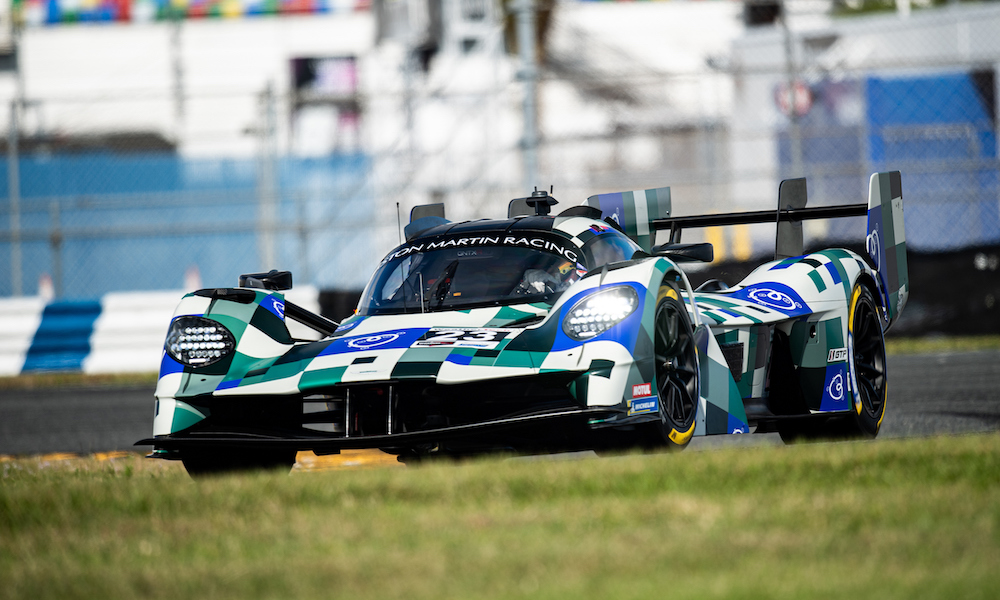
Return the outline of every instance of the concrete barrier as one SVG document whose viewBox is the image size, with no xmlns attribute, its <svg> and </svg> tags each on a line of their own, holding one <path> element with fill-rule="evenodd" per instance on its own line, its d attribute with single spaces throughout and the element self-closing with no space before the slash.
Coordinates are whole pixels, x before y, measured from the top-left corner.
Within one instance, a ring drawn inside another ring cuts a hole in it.
<svg viewBox="0 0 1000 600">
<path fill-rule="evenodd" d="M 38 297 L 0 299 L 0 376 L 14 376 L 24 373 L 48 371 L 78 371 L 90 374 L 149 372 L 157 372 L 162 358 L 163 342 L 176 306 L 185 291 L 170 291 L 110 293 L 98 300 L 46 301 Z M 320 310 L 318 289 L 310 286 L 303 286 L 286 292 L 287 299 L 314 313 Z M 308 329 L 289 321 L 289 327 L 293 336 L 306 339 L 315 338 Z"/>
</svg>

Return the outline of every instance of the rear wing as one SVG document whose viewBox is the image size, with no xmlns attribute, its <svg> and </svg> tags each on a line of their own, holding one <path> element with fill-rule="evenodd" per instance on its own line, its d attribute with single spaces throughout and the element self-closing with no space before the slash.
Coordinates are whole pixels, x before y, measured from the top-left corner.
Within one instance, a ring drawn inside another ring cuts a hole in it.
<svg viewBox="0 0 1000 600">
<path fill-rule="evenodd" d="M 908 294 L 908 276 L 900 172 L 873 173 L 870 180 L 868 203 L 808 208 L 805 178 L 785 180 L 779 185 L 779 200 L 777 210 L 675 217 L 655 217 L 655 211 L 649 209 L 651 195 L 658 210 L 664 209 L 669 216 L 670 204 L 669 188 L 588 197 L 588 205 L 599 206 L 603 212 L 621 207 L 625 218 L 621 223 L 628 234 L 648 251 L 655 231 L 669 231 L 669 243 L 680 244 L 683 229 L 758 223 L 776 223 L 775 260 L 803 255 L 802 221 L 847 217 L 867 216 L 866 247 L 877 275 L 887 326 L 894 322 L 905 305 Z"/>
</svg>

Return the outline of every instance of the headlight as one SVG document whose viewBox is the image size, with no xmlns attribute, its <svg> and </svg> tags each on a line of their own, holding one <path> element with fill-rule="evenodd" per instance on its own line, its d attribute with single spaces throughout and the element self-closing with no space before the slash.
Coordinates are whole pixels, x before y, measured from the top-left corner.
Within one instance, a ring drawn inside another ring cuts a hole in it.
<svg viewBox="0 0 1000 600">
<path fill-rule="evenodd" d="M 569 311 L 562 323 L 563 331 L 571 338 L 578 341 L 592 338 L 606 331 L 623 320 L 635 311 L 638 305 L 638 296 L 633 288 L 628 286 L 618 286 L 593 293 L 577 302 Z"/>
<path fill-rule="evenodd" d="M 182 364 L 194 367 L 202 367 L 215 363 L 231 353 L 235 345 L 234 336 L 223 325 L 213 320 L 196 316 L 186 316 L 175 319 L 166 338 L 165 347 L 170 356 Z"/>
</svg>

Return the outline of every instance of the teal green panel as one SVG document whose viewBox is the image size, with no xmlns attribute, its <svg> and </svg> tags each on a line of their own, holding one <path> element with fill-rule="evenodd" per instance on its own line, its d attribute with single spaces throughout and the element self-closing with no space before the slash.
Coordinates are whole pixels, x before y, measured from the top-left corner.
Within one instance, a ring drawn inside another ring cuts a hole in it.
<svg viewBox="0 0 1000 600">
<path fill-rule="evenodd" d="M 269 310 L 263 307 L 258 307 L 250 321 L 250 326 L 254 327 L 272 339 L 280 343 L 287 344 L 291 344 L 291 337 L 284 320 L 279 317 Z"/>
<path fill-rule="evenodd" d="M 227 380 L 240 379 L 245 377 L 249 373 L 270 367 L 278 358 L 260 358 L 250 357 L 238 352 L 234 354 L 232 365 L 230 365 L 229 372 L 226 377 Z"/>
<path fill-rule="evenodd" d="M 819 292 L 823 292 L 826 288 L 826 284 L 823 282 L 822 278 L 818 272 L 814 270 L 809 270 L 808 274 L 810 278 L 813 282 Z"/>
<path fill-rule="evenodd" d="M 732 416 L 738 419 L 744 424 L 748 423 L 742 396 L 734 380 L 730 376 L 728 380 L 728 398 L 729 402 L 727 412 Z"/>
<path fill-rule="evenodd" d="M 755 324 L 760 324 L 764 322 L 760 319 L 744 312 L 742 310 L 730 309 L 726 309 L 731 312 L 741 317 L 749 320 Z"/>
<path fill-rule="evenodd" d="M 493 365 L 500 367 L 511 367 L 532 368 L 535 366 L 532 359 L 533 354 L 540 354 L 544 356 L 547 353 L 536 353 L 525 351 L 508 350 L 500 353 Z"/>
<path fill-rule="evenodd" d="M 502 327 L 507 324 L 518 320 L 527 318 L 534 315 L 534 313 L 519 310 L 508 306 L 503 306 L 491 320 L 486 323 L 485 327 Z"/>
<path fill-rule="evenodd" d="M 826 328 L 826 343 L 828 349 L 842 348 L 846 348 L 843 329 L 843 324 L 840 318 L 832 318 L 821 323 Z"/>
<path fill-rule="evenodd" d="M 852 284 L 848 279 L 847 273 L 839 259 L 831 261 L 839 276 L 845 293 L 845 297 L 849 299 L 851 295 L 851 286 Z M 839 258 L 851 258 L 849 255 L 842 251 L 826 250 L 823 254 L 830 258 L 835 254 L 840 254 Z"/>
<path fill-rule="evenodd" d="M 170 433 L 175 433 L 186 429 L 203 420 L 205 417 L 186 403 L 177 401 L 170 428 Z"/>
<path fill-rule="evenodd" d="M 471 357 L 475 356 L 479 349 L 475 348 L 452 348 L 446 355 L 446 357 L 450 355 L 463 356 Z"/>
<path fill-rule="evenodd" d="M 420 362 L 433 362 L 440 363 L 444 362 L 454 349 L 446 347 L 442 348 L 409 348 L 402 354 L 398 361 L 399 363 Z"/>
<path fill-rule="evenodd" d="M 792 354 L 794 363 L 802 367 L 813 368 L 825 368 L 827 364 L 828 350 L 826 336 L 827 328 L 821 323 L 812 323 L 801 321 L 793 324 L 790 339 Z M 815 326 L 815 337 L 810 337 L 810 331 Z"/>
<path fill-rule="evenodd" d="M 615 363 L 609 360 L 603 360 L 599 359 L 597 360 L 593 360 L 589 366 L 588 371 L 591 374 L 609 379 Z"/>
<path fill-rule="evenodd" d="M 816 253 L 822 255 L 834 260 L 839 259 L 853 259 L 853 256 L 845 250 L 837 248 L 830 248 Z"/>
<path fill-rule="evenodd" d="M 722 300 L 718 298 L 709 296 L 699 295 L 696 298 L 698 302 L 726 308 L 734 308 L 739 306 L 739 305 L 729 301 Z"/>
<path fill-rule="evenodd" d="M 304 365 L 303 366 L 299 360 L 297 362 L 274 365 L 269 368 L 263 378 L 264 381 L 270 381 L 287 378 L 293 376 L 302 370 Z"/>
<path fill-rule="evenodd" d="M 737 392 L 741 398 L 750 398 L 752 391 L 752 369 L 751 371 L 743 373 L 739 382 L 734 382 L 737 388 Z"/>
<path fill-rule="evenodd" d="M 715 335 L 716 339 L 720 345 L 723 344 L 734 343 L 739 340 L 739 330 L 735 329 L 731 329 Z"/>
<path fill-rule="evenodd" d="M 346 370 L 346 366 L 335 367 L 304 372 L 300 380 L 299 385 L 300 390 L 304 391 L 334 385 L 342 381 L 343 375 Z"/>
<path fill-rule="evenodd" d="M 720 364 L 712 360 L 708 361 L 708 375 L 710 382 L 710 388 L 713 393 L 706 398 L 709 402 L 718 406 L 728 411 L 728 407 L 730 403 L 730 394 L 736 394 L 738 398 L 738 390 L 736 390 L 734 384 L 730 390 L 729 382 L 733 382 L 731 373 L 728 366 Z"/>
<path fill-rule="evenodd" d="M 215 375 L 193 374 L 185 373 L 182 379 L 182 382 L 177 394 L 178 397 L 184 396 L 189 397 L 208 394 L 212 394 L 225 377 L 221 375 Z"/>
</svg>

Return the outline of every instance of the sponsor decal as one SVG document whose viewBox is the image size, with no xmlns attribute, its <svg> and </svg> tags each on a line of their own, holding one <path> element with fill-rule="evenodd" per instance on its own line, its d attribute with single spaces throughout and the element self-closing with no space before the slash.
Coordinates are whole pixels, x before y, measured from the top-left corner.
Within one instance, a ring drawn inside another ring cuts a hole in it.
<svg viewBox="0 0 1000 600">
<path fill-rule="evenodd" d="M 412 344 L 410 348 L 464 348 L 495 349 L 503 339 L 514 337 L 519 330 L 492 328 L 474 328 L 470 329 L 456 328 L 432 328 Z"/>
<path fill-rule="evenodd" d="M 658 399 L 655 395 L 649 397 L 639 398 L 628 401 L 628 414 L 631 415 L 646 414 L 658 412 Z"/>
<path fill-rule="evenodd" d="M 632 387 L 632 394 L 633 398 L 638 398 L 647 397 L 652 395 L 651 388 L 651 383 L 645 383 L 641 384 L 634 384 Z"/>
<path fill-rule="evenodd" d="M 822 398 L 820 405 L 820 412 L 847 410 L 850 406 L 850 386 L 848 366 L 845 361 L 827 366 Z"/>
<path fill-rule="evenodd" d="M 870 234 L 866 238 L 866 244 L 867 250 L 874 263 L 875 270 L 877 271 L 881 270 L 881 264 L 880 241 L 877 228 L 872 230 Z"/>
<path fill-rule="evenodd" d="M 545 238 L 521 236 L 498 235 L 494 236 L 475 236 L 434 241 L 407 245 L 391 253 L 382 260 L 383 264 L 412 254 L 435 250 L 453 248 L 463 248 L 459 256 L 469 258 L 480 256 L 473 248 L 488 246 L 505 246 L 534 248 L 554 253 L 574 262 L 578 261 L 578 254 L 572 246 L 566 246 Z"/>
<path fill-rule="evenodd" d="M 346 343 L 351 348 L 361 350 L 366 350 L 392 343 L 402 335 L 401 333 L 388 333 L 384 334 L 380 334 L 353 338 Z"/>
<path fill-rule="evenodd" d="M 274 296 L 269 296 L 261 302 L 261 305 L 268 310 L 276 315 L 283 320 L 285 319 L 284 310 L 285 312 L 285 305 L 283 301 Z"/>
<path fill-rule="evenodd" d="M 748 294 L 748 298 L 762 305 L 782 311 L 789 311 L 802 307 L 801 303 L 797 303 L 787 294 L 778 290 L 761 287 L 749 290 Z"/>
<path fill-rule="evenodd" d="M 831 400 L 838 402 L 843 400 L 845 391 L 844 386 L 844 380 L 843 373 L 837 373 L 831 380 L 827 388 L 827 392 Z"/>
<path fill-rule="evenodd" d="M 842 362 L 847 360 L 847 348 L 836 348 L 834 349 L 830 349 L 828 355 L 828 362 Z"/>
<path fill-rule="evenodd" d="M 767 308 L 785 313 L 791 316 L 808 313 L 810 309 L 795 290 L 788 286 L 777 282 L 770 282 L 748 286 L 732 294 L 733 298 L 741 298 Z"/>
<path fill-rule="evenodd" d="M 343 324 L 337 327 L 336 333 L 343 333 L 351 330 L 361 323 L 362 319 L 357 320 L 347 324 Z"/>
</svg>

